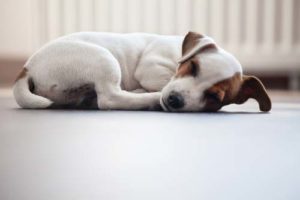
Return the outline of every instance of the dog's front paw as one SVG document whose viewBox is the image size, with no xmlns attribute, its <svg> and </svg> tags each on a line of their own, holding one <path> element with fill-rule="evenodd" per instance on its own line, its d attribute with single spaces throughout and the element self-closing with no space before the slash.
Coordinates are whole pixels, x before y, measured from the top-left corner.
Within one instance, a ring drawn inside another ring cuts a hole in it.
<svg viewBox="0 0 300 200">
<path fill-rule="evenodd" d="M 152 98 L 152 102 L 148 105 L 150 105 L 148 108 L 148 110 L 155 111 L 162 111 L 163 109 L 160 104 L 161 93 L 160 92 L 156 92 L 151 94 L 153 95 Z"/>
<path fill-rule="evenodd" d="M 154 104 L 154 105 L 149 107 L 149 110 L 152 111 L 163 111 L 163 109 L 160 104 Z"/>
</svg>

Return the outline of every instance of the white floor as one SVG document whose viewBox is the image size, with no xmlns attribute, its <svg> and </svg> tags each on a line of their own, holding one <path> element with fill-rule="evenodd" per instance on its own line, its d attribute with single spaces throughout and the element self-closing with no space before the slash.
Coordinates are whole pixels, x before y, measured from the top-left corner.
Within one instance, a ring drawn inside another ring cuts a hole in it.
<svg viewBox="0 0 300 200">
<path fill-rule="evenodd" d="M 9 92 L 2 92 L 0 99 L 0 200 L 145 200 L 249 200 L 300 200 L 300 104 L 275 102 L 270 113 L 258 113 L 256 103 L 250 102 L 241 106 L 228 106 L 225 111 L 213 114 L 205 113 L 124 112 L 118 111 L 97 111 L 27 110 L 18 109 Z"/>
</svg>

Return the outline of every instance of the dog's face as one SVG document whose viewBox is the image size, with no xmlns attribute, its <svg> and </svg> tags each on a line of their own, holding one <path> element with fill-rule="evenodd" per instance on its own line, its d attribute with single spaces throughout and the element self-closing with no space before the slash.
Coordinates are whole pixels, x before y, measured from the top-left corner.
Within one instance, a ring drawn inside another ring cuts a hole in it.
<svg viewBox="0 0 300 200">
<path fill-rule="evenodd" d="M 253 98 L 257 100 L 261 111 L 269 111 L 271 108 L 271 102 L 262 83 L 255 77 L 242 75 L 242 69 L 240 63 L 230 54 L 217 46 L 212 39 L 190 31 L 185 37 L 182 46 L 182 57 L 179 62 L 179 66 L 175 75 L 167 85 L 162 90 L 161 104 L 165 111 L 217 111 L 223 106 L 233 103 L 240 104 L 246 102 L 249 98 Z"/>
</svg>

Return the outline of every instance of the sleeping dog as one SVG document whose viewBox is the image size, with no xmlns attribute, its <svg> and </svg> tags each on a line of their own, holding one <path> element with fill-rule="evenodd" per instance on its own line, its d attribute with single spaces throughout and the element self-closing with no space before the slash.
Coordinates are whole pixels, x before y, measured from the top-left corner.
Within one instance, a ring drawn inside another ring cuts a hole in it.
<svg viewBox="0 0 300 200">
<path fill-rule="evenodd" d="M 41 109 L 59 106 L 66 107 L 91 107 L 105 110 L 112 109 L 136 110 L 145 109 L 153 110 L 161 106 L 166 111 L 217 111 L 223 106 L 233 103 L 242 104 L 250 98 L 257 100 L 261 111 L 269 111 L 271 107 L 271 101 L 263 85 L 256 77 L 243 75 L 241 66 L 235 57 L 218 46 L 212 38 L 190 31 L 185 37 L 179 36 L 165 36 L 140 33 L 122 34 L 87 32 L 81 32 L 59 38 L 47 44 L 30 57 L 18 77 L 14 86 L 14 95 L 18 104 L 23 108 Z"/>
</svg>

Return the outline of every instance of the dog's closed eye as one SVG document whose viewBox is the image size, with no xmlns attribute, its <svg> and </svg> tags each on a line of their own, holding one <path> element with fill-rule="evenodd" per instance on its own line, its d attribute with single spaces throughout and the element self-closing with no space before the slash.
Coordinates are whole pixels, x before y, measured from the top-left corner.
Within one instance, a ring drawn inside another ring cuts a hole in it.
<svg viewBox="0 0 300 200">
<path fill-rule="evenodd" d="M 197 76 L 200 70 L 200 68 L 199 63 L 193 60 L 192 59 L 190 66 L 191 70 L 190 68 L 190 74 L 195 77 Z"/>
<path fill-rule="evenodd" d="M 221 102 L 221 100 L 219 94 L 216 92 L 207 91 L 205 94 L 204 98 L 205 98 L 207 102 L 212 103 L 217 103 Z"/>
<path fill-rule="evenodd" d="M 198 75 L 200 71 L 200 64 L 198 60 L 197 59 L 193 59 L 190 61 L 186 61 L 188 62 L 183 63 L 180 65 L 176 74 L 176 77 L 191 76 L 195 77 L 198 76 Z"/>
<path fill-rule="evenodd" d="M 223 102 L 225 94 L 225 92 L 217 87 L 213 87 L 205 91 L 204 95 L 204 99 L 207 103 L 214 104 L 219 104 Z"/>
<path fill-rule="evenodd" d="M 205 105 L 205 106 L 203 110 L 204 111 L 210 112 L 214 112 L 218 110 L 222 107 L 223 96 L 223 92 L 208 90 L 204 93 L 203 101 L 204 99 Z"/>
</svg>

